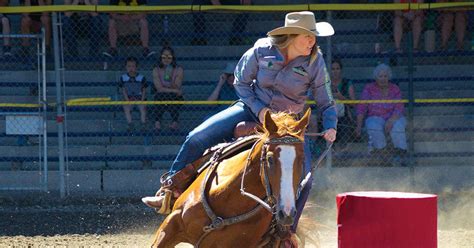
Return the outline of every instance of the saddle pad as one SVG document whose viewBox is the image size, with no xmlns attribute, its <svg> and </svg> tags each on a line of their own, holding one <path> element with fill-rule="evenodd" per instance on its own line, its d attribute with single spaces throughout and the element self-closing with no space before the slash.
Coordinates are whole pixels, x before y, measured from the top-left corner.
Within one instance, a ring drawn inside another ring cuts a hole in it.
<svg viewBox="0 0 474 248">
<path fill-rule="evenodd" d="M 219 156 L 219 161 L 225 159 L 234 155 L 235 154 L 247 149 L 250 149 L 255 142 L 259 140 L 260 136 L 258 135 L 251 135 L 249 136 L 242 137 L 232 142 L 225 143 L 221 143 L 206 150 L 198 161 L 200 161 L 194 165 L 199 174 L 207 167 L 210 165 L 209 160 L 214 153 L 222 148 L 222 152 Z"/>
<path fill-rule="evenodd" d="M 260 137 L 259 135 L 252 135 L 248 136 L 242 137 L 232 142 L 218 144 L 208 149 L 204 152 L 202 156 L 206 156 L 211 153 L 213 153 L 218 150 L 222 148 L 223 148 L 222 157 L 227 157 L 229 153 L 233 153 L 242 151 L 251 147 Z"/>
</svg>

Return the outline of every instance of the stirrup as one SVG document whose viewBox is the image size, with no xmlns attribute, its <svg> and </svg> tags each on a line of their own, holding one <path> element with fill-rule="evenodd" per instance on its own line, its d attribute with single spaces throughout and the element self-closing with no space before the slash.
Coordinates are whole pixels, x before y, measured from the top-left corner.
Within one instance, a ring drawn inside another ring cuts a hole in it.
<svg viewBox="0 0 474 248">
<path fill-rule="evenodd" d="M 162 214 L 167 214 L 171 213 L 174 203 L 180 194 L 182 194 L 191 183 L 197 174 L 196 170 L 191 163 L 173 175 L 169 172 L 164 173 L 160 178 L 161 187 L 154 196 L 162 198 L 161 205 L 155 204 L 156 205 L 148 204 L 143 200 L 142 200 L 146 205 L 154 208 L 157 213 Z"/>
</svg>

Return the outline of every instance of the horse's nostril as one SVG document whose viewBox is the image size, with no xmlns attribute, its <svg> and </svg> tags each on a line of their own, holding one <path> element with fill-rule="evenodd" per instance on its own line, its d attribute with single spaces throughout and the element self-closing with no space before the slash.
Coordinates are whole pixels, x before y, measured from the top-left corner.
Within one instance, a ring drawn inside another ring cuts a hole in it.
<svg viewBox="0 0 474 248">
<path fill-rule="evenodd" d="M 283 210 L 279 210 L 278 213 L 278 219 L 282 220 L 286 217 L 284 211 Z"/>
<path fill-rule="evenodd" d="M 290 211 L 290 215 L 287 215 L 284 210 L 279 210 L 277 213 L 277 217 L 278 223 L 279 223 L 286 226 L 294 224 L 293 223 L 295 218 L 294 216 L 296 215 L 296 211 L 292 210 Z"/>
<path fill-rule="evenodd" d="M 290 216 L 291 218 L 295 218 L 297 213 L 296 209 L 293 208 L 291 211 Z"/>
</svg>

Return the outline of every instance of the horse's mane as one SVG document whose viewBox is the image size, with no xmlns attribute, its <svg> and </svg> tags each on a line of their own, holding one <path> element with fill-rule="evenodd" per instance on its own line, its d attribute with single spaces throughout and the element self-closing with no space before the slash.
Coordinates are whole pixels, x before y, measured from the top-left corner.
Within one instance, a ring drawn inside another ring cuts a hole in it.
<svg viewBox="0 0 474 248">
<path fill-rule="evenodd" d="M 271 116 L 273 121 L 274 121 L 278 128 L 277 134 L 280 136 L 284 136 L 288 135 L 299 138 L 302 142 L 304 138 L 301 134 L 301 130 L 295 130 L 296 126 L 297 126 L 298 120 L 295 119 L 293 114 L 291 114 L 284 112 L 279 112 L 275 113 L 272 113 Z M 270 135 L 269 131 L 264 128 L 266 127 L 263 127 L 263 133 L 259 133 L 261 134 L 261 138 L 262 140 L 266 140 L 268 139 Z"/>
</svg>

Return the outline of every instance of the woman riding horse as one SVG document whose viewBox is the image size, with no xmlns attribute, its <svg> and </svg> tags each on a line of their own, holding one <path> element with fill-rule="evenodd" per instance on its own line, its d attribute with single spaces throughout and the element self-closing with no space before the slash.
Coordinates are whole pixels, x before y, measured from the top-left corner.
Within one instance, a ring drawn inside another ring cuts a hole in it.
<svg viewBox="0 0 474 248">
<path fill-rule="evenodd" d="M 333 142 L 336 136 L 337 117 L 335 103 L 331 94 L 330 80 L 322 53 L 317 44 L 316 36 L 330 36 L 334 34 L 334 30 L 330 24 L 325 22 L 316 23 L 313 12 L 304 11 L 288 13 L 285 18 L 285 25 L 270 31 L 267 38 L 260 39 L 241 58 L 234 72 L 235 76 L 234 86 L 240 100 L 226 109 L 216 114 L 205 121 L 188 134 L 169 172 L 161 177 L 162 186 L 154 197 L 146 197 L 142 199 L 145 204 L 156 209 L 159 213 L 166 214 L 170 212 L 174 200 L 191 184 L 190 180 L 194 179 L 197 173 L 191 163 L 201 157 L 206 149 L 224 141 L 229 141 L 233 138 L 234 128 L 239 122 L 256 122 L 263 123 L 266 111 L 302 114 L 309 89 L 313 95 L 322 118 L 325 132 L 324 138 L 328 141 Z M 297 201 L 297 213 L 292 231 L 296 232 L 296 225 L 308 196 L 311 185 L 311 179 L 302 191 Z M 309 172 L 310 164 L 306 162 L 304 172 Z"/>
<path fill-rule="evenodd" d="M 214 248 L 221 247 L 246 247 L 273 248 L 277 247 L 292 248 L 298 247 L 298 241 L 290 230 L 296 215 L 296 200 L 302 186 L 301 182 L 304 160 L 304 133 L 309 121 L 310 109 L 298 122 L 292 115 L 285 113 L 271 114 L 267 111 L 261 132 L 229 144 L 221 144 L 205 167 L 201 168 L 202 172 L 176 201 L 171 212 L 162 223 L 156 233 L 152 247 L 157 248 L 170 248 L 184 242 L 200 247 Z M 198 160 L 192 164 L 197 166 L 202 161 Z M 242 142 L 246 144 L 243 148 L 239 146 Z"/>
</svg>

